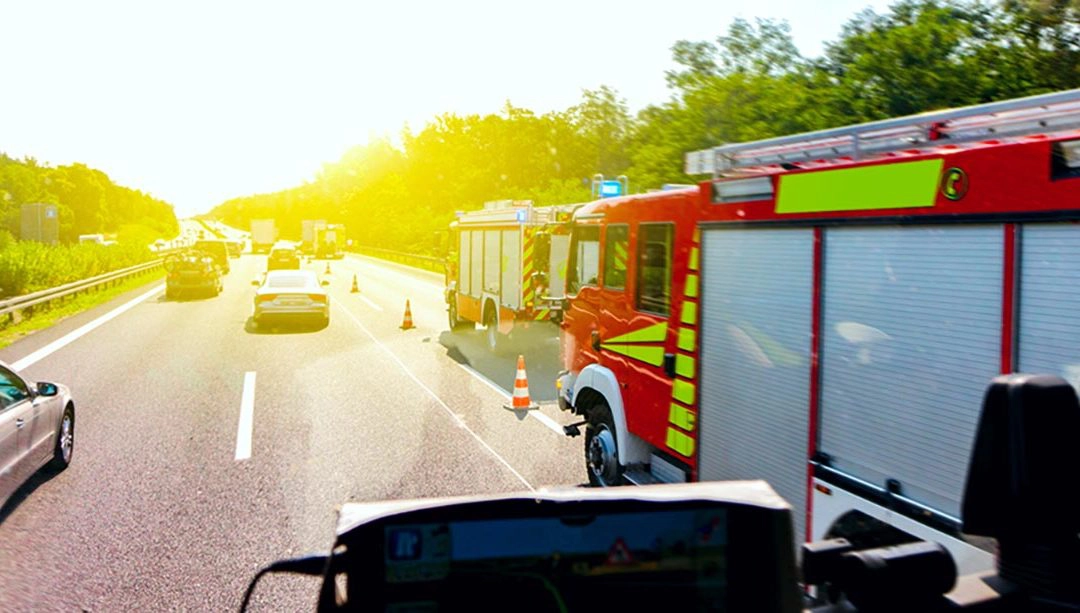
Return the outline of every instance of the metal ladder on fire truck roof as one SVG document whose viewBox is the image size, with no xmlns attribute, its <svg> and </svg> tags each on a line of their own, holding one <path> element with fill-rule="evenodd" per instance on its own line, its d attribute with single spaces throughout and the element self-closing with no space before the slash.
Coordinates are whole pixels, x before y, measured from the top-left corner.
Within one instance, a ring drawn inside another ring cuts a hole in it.
<svg viewBox="0 0 1080 613">
<path fill-rule="evenodd" d="M 772 165 L 783 165 L 843 158 L 857 160 L 885 153 L 949 144 L 1018 136 L 1080 128 L 1080 88 L 1059 92 L 915 115 L 749 142 L 728 144 L 685 154 L 685 174 L 712 174 L 714 179 L 740 169 Z"/>
</svg>

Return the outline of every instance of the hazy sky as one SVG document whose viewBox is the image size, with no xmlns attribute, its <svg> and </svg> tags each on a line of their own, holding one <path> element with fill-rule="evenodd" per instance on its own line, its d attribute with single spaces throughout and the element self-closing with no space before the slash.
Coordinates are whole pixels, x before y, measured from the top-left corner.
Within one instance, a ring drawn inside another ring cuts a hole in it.
<svg viewBox="0 0 1080 613">
<path fill-rule="evenodd" d="M 670 46 L 679 39 L 710 40 L 723 32 L 734 16 L 787 18 L 802 53 L 815 56 L 849 18 L 864 7 L 885 8 L 889 0 L 763 1 L 736 3 L 719 0 L 502 2 L 474 1 L 239 2 L 188 0 L 181 2 L 0 0 L 0 151 L 56 164 L 80 161 L 105 171 L 116 181 L 172 202 L 181 214 L 201 213 L 229 197 L 276 190 L 309 180 L 322 165 L 373 136 L 396 136 L 407 121 L 415 130 L 440 112 L 481 113 L 497 111 L 506 101 L 541 112 L 564 108 L 578 101 L 582 89 L 606 84 L 618 90 L 635 110 L 668 97 L 663 72 L 671 67 Z"/>
</svg>

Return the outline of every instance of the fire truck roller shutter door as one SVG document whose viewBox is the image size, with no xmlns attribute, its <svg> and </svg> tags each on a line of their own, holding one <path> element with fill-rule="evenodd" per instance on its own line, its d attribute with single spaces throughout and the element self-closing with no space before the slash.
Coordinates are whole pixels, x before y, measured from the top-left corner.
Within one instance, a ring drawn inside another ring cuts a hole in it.
<svg viewBox="0 0 1080 613">
<path fill-rule="evenodd" d="M 575 381 L 572 403 L 576 406 L 584 390 L 590 389 L 602 395 L 610 408 L 616 431 L 616 442 L 620 464 L 624 465 L 649 462 L 651 447 L 638 437 L 628 432 L 624 406 L 617 379 L 611 370 L 595 363 L 582 369 Z"/>
<path fill-rule="evenodd" d="M 744 228 L 703 230 L 699 290 L 701 294 L 699 475 L 702 480 L 766 479 L 794 508 L 795 535 L 805 535 L 807 485 L 810 390 L 810 365 L 814 230 Z"/>
<path fill-rule="evenodd" d="M 859 228 L 830 228 L 825 231 L 822 297 L 821 358 L 820 450 L 829 455 L 834 469 L 882 489 L 890 478 L 899 482 L 901 495 L 958 519 L 969 457 L 986 383 L 1000 370 L 1004 234 L 1002 225 L 956 225 Z"/>
<path fill-rule="evenodd" d="M 500 293 L 501 255 L 501 232 L 497 230 L 486 230 L 482 233 L 484 238 L 483 277 L 483 291 L 498 297 Z"/>
<path fill-rule="evenodd" d="M 1080 225 L 1066 224 L 1025 224 L 1021 231 L 1018 364 L 1016 370 L 1020 372 L 1041 372 L 1058 374 L 1080 392 Z"/>
<path fill-rule="evenodd" d="M 502 231 L 501 286 L 501 304 L 513 310 L 517 310 L 526 306 L 521 304 L 522 287 L 520 229 Z"/>
<path fill-rule="evenodd" d="M 484 233 L 481 231 L 470 231 L 471 239 L 471 265 L 470 282 L 468 295 L 475 297 L 480 297 L 482 293 L 484 262 L 483 258 L 484 240 Z"/>
<path fill-rule="evenodd" d="M 471 232 L 462 230 L 460 233 L 460 241 L 458 275 L 458 292 L 464 295 L 470 295 L 471 262 L 470 258 L 471 236 Z"/>
</svg>

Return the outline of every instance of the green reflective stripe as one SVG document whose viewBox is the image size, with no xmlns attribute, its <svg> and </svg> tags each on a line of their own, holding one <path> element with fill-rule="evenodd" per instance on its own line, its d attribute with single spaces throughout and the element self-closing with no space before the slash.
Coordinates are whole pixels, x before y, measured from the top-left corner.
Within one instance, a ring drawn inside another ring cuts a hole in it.
<svg viewBox="0 0 1080 613">
<path fill-rule="evenodd" d="M 619 343 L 601 343 L 602 349 L 626 356 L 655 366 L 661 366 L 663 363 L 663 358 L 664 350 L 662 346 L 638 345 Z"/>
<path fill-rule="evenodd" d="M 688 274 L 685 286 L 685 296 L 691 298 L 698 298 L 698 274 Z"/>
<path fill-rule="evenodd" d="M 669 418 L 669 422 L 687 431 L 693 431 L 695 426 L 696 415 L 688 409 L 676 403 L 670 404 Z"/>
<path fill-rule="evenodd" d="M 672 397 L 682 403 L 688 405 L 693 405 L 695 400 L 695 393 L 696 387 L 694 383 L 680 379 L 675 379 L 673 383 Z"/>
<path fill-rule="evenodd" d="M 532 257 L 533 253 L 533 241 L 529 240 L 526 245 L 523 251 L 523 260 L 528 260 Z"/>
<path fill-rule="evenodd" d="M 535 296 L 534 291 L 530 289 L 523 297 L 525 302 L 531 302 L 533 301 Z"/>
<path fill-rule="evenodd" d="M 677 375 L 690 379 L 694 379 L 696 371 L 695 366 L 696 362 L 694 357 L 686 355 L 679 353 L 681 354 L 676 354 L 675 363 L 675 370 Z"/>
<path fill-rule="evenodd" d="M 776 208 L 777 213 L 802 213 L 928 207 L 934 206 L 943 163 L 943 159 L 934 159 L 854 168 L 780 175 Z"/>
<path fill-rule="evenodd" d="M 693 247 L 690 252 L 689 265 L 689 269 L 692 271 L 697 271 L 699 263 L 699 247 Z"/>
<path fill-rule="evenodd" d="M 543 320 L 548 318 L 550 309 L 542 309 L 537 312 L 535 319 L 538 320 Z"/>
<path fill-rule="evenodd" d="M 642 328 L 626 334 L 609 339 L 605 342 L 616 343 L 628 343 L 661 342 L 666 340 L 668 322 L 664 322 Z"/>
<path fill-rule="evenodd" d="M 668 448 L 685 457 L 691 457 L 694 451 L 694 439 L 680 431 L 669 427 L 667 433 L 666 443 Z"/>
<path fill-rule="evenodd" d="M 677 345 L 679 349 L 692 352 L 696 350 L 696 332 L 691 329 L 687 329 L 683 328 L 678 331 L 678 340 Z"/>
<path fill-rule="evenodd" d="M 616 259 L 617 258 L 625 261 L 627 254 L 627 248 L 626 243 L 622 242 L 617 242 L 614 246 Z"/>
<path fill-rule="evenodd" d="M 697 307 L 696 303 L 684 300 L 682 307 L 681 323 L 696 326 Z"/>
</svg>

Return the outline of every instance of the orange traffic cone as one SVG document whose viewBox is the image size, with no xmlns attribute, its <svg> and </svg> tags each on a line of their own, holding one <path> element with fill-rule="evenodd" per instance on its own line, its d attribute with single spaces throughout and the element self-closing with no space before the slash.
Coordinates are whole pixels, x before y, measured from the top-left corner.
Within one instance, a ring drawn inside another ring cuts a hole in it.
<svg viewBox="0 0 1080 613">
<path fill-rule="evenodd" d="M 532 403 L 529 394 L 524 356 L 519 354 L 513 393 L 510 405 L 504 405 L 505 409 L 517 411 L 524 410 L 534 410 L 539 408 L 537 404 Z"/>
<path fill-rule="evenodd" d="M 331 271 L 329 262 L 326 263 L 326 267 L 324 273 L 325 274 L 331 274 Z"/>
<path fill-rule="evenodd" d="M 403 322 L 401 326 L 401 330 L 407 330 L 415 328 L 412 319 L 410 304 L 409 299 L 406 302 Z"/>
<path fill-rule="evenodd" d="M 354 274 L 352 285 L 350 292 L 353 293 L 359 293 L 360 291 L 358 285 L 358 281 L 357 276 L 358 275 Z"/>
</svg>

